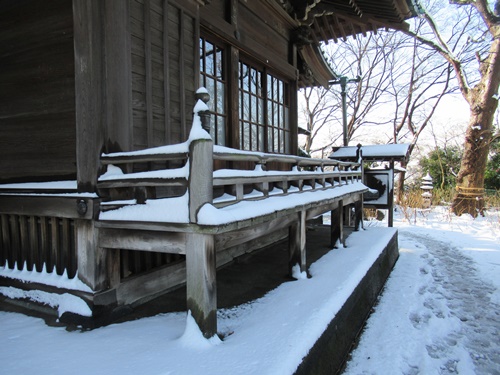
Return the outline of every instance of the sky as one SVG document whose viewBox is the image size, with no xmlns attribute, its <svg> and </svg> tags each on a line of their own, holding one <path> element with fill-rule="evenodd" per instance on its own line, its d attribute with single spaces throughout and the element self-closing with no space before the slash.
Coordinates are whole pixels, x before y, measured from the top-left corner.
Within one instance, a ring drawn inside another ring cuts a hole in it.
<svg viewBox="0 0 500 375">
<path fill-rule="evenodd" d="M 0 374 L 143 374 L 148 375 L 181 374 L 292 374 L 304 356 L 380 251 L 381 243 L 393 232 L 383 222 L 365 221 L 365 229 L 347 238 L 347 248 L 331 251 L 309 267 L 312 278 L 303 278 L 283 284 L 258 300 L 218 312 L 219 330 L 226 338 L 205 340 L 187 312 L 164 314 L 83 332 L 78 330 L 70 332 L 61 327 L 48 327 L 43 320 L 16 313 L 0 312 Z M 498 374 L 500 370 L 500 212 L 496 210 L 474 220 L 469 216 L 455 217 L 444 207 L 436 207 L 429 211 L 419 212 L 408 222 L 400 209 L 396 212 L 395 226 L 399 234 L 400 256 L 346 369 L 345 374 Z"/>
</svg>

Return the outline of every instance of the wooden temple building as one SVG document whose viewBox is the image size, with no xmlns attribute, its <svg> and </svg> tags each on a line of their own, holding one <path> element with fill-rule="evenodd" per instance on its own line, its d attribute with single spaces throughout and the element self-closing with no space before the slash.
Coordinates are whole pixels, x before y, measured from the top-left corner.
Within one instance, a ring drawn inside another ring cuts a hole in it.
<svg viewBox="0 0 500 375">
<path fill-rule="evenodd" d="M 359 160 L 352 162 L 298 157 L 297 90 L 302 87 L 324 85 L 336 77 L 320 51 L 320 42 L 337 42 L 383 28 L 406 28 L 405 20 L 415 15 L 409 0 L 50 0 L 0 0 L 0 285 L 76 296 L 88 306 L 87 319 L 96 319 L 122 305 L 137 304 L 186 284 L 188 307 L 207 338 L 216 333 L 216 270 L 240 255 L 288 237 L 290 264 L 305 268 L 305 221 L 325 212 L 332 212 L 331 242 L 343 238 L 343 207 L 354 206 L 359 220 L 365 187 Z M 77 281 L 75 286 L 22 278 L 26 273 Z"/>
</svg>

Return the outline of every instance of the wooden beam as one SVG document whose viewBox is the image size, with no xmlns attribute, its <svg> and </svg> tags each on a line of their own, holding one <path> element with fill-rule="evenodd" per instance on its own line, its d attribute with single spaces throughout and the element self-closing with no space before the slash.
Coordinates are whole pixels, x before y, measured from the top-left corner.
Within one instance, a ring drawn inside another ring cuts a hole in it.
<svg viewBox="0 0 500 375">
<path fill-rule="evenodd" d="M 136 276 L 122 280 L 114 289 L 108 290 L 96 295 L 94 301 L 95 305 L 103 305 L 116 302 L 120 305 L 132 304 L 143 300 L 149 300 L 153 296 L 170 291 L 183 285 L 186 281 L 186 262 L 181 262 L 159 268 L 158 270 L 151 271 L 146 274 Z"/>
<path fill-rule="evenodd" d="M 224 233 L 215 236 L 215 240 L 216 248 L 218 252 L 222 250 L 243 244 L 251 239 L 267 236 L 272 233 L 289 226 L 296 221 L 296 215 L 291 215 L 284 217 L 280 217 L 262 224 L 238 230 L 232 232 Z"/>
<path fill-rule="evenodd" d="M 187 278 L 186 282 L 187 290 L 187 308 L 191 313 L 203 334 L 207 338 L 213 337 L 217 332 L 217 302 L 215 249 L 213 236 L 194 233 L 187 236 L 186 263 Z"/>
<path fill-rule="evenodd" d="M 152 252 L 176 254 L 185 254 L 185 249 L 186 233 L 174 233 L 140 230 L 136 231 L 127 229 L 121 229 L 103 228 L 99 230 L 98 239 L 98 246 L 105 248 L 146 251 Z"/>
<path fill-rule="evenodd" d="M 5 195 L 0 197 L 0 213 L 31 216 L 56 216 L 62 218 L 85 219 L 92 219 L 94 212 L 94 207 L 97 203 L 91 198 L 66 197 L 54 196 L 20 196 Z M 83 211 L 78 212 L 78 203 L 84 202 L 87 209 L 84 214 Z"/>
<path fill-rule="evenodd" d="M 75 220 L 76 240 L 76 249 L 78 265 L 78 278 L 88 286 L 95 292 L 107 289 L 112 288 L 119 283 L 119 250 L 107 250 L 98 246 L 98 229 L 94 227 L 93 221 L 81 220 Z"/>
</svg>

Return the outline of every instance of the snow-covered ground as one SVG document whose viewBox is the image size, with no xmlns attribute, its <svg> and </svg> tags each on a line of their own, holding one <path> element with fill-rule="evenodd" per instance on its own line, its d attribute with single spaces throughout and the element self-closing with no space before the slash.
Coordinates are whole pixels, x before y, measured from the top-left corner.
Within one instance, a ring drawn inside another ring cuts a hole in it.
<svg viewBox="0 0 500 375">
<path fill-rule="evenodd" d="M 470 216 L 454 217 L 444 208 L 436 208 L 431 214 L 417 215 L 417 223 L 412 225 L 398 221 L 400 252 L 400 258 L 388 281 L 374 313 L 370 318 L 358 347 L 355 351 L 345 373 L 350 374 L 500 374 L 500 212 L 491 212 L 484 218 L 473 220 Z"/>
<path fill-rule="evenodd" d="M 225 340 L 204 340 L 190 318 L 185 313 L 165 314 L 84 332 L 69 332 L 62 328 L 47 327 L 42 320 L 13 313 L 0 312 L 0 374 L 143 374 L 147 375 L 174 374 L 292 374 L 302 358 L 322 331 L 362 273 L 363 268 L 377 255 L 377 240 L 383 241 L 392 230 L 378 228 L 371 222 L 366 222 L 367 230 L 355 233 L 347 240 L 348 248 L 330 252 L 310 267 L 311 278 L 285 283 L 259 300 L 234 308 L 219 311 L 219 330 L 226 335 Z M 399 230 L 400 257 L 346 370 L 346 374 L 500 374 L 500 220 L 498 212 L 473 220 L 469 217 L 453 217 L 443 208 L 436 208 L 430 213 L 418 215 L 416 223 L 408 224 L 397 217 L 395 225 Z M 336 266 L 336 273 L 328 272 Z"/>
</svg>

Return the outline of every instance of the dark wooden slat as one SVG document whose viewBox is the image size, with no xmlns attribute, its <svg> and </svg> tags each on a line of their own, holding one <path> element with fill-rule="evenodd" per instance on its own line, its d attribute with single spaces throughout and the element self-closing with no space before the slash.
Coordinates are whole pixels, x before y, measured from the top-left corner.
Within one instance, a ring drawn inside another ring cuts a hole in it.
<svg viewBox="0 0 500 375">
<path fill-rule="evenodd" d="M 78 260 L 76 250 L 76 230 L 75 223 L 76 222 L 72 221 L 69 223 L 70 229 L 70 241 L 71 245 L 69 249 L 69 253 L 70 259 L 69 263 L 68 276 L 69 278 L 73 278 L 75 277 L 78 270 Z"/>
<path fill-rule="evenodd" d="M 179 61 L 179 77 L 186 77 L 185 60 L 185 54 L 184 50 L 185 42 L 185 22 L 184 20 L 185 14 L 183 9 L 180 9 L 178 14 L 179 16 Z M 188 131 L 187 127 L 185 110 L 186 106 L 185 79 L 180 78 L 180 106 L 181 110 L 180 114 L 181 136 L 184 141 L 187 137 Z"/>
<path fill-rule="evenodd" d="M 170 153 L 168 154 L 152 154 L 140 155 L 108 156 L 101 156 L 101 163 L 105 165 L 114 164 L 138 163 L 145 162 L 156 162 L 188 159 L 188 153 Z"/>
<path fill-rule="evenodd" d="M 170 52 L 169 45 L 168 12 L 169 4 L 169 0 L 163 0 L 163 75 L 164 79 L 163 84 L 164 95 L 165 125 L 165 144 L 171 144 L 172 140 L 171 133 L 170 114 L 170 60 L 169 56 Z"/>
<path fill-rule="evenodd" d="M 67 273 L 69 270 L 70 258 L 71 260 L 70 254 L 71 250 L 70 227 L 70 221 L 66 217 L 61 220 L 61 233 L 62 245 L 60 249 L 58 263 L 62 274 L 66 269 Z"/>
<path fill-rule="evenodd" d="M 48 268 L 48 260 L 50 255 L 49 238 L 50 238 L 49 229 L 47 218 L 42 216 L 40 219 L 40 250 L 39 263 L 37 263 L 37 271 L 41 272 L 44 265 Z"/>
<path fill-rule="evenodd" d="M 18 215 L 9 215 L 10 232 L 11 244 L 12 244 L 11 249 L 11 266 L 12 268 L 15 261 L 17 264 L 17 269 L 20 270 L 22 269 L 22 255 L 20 250 L 20 246 L 19 229 Z"/>
<path fill-rule="evenodd" d="M 29 239 L 27 217 L 23 215 L 18 217 L 19 222 L 20 238 L 20 260 L 22 264 L 23 269 L 28 269 L 26 270 L 31 271 L 33 266 L 32 259 L 29 255 Z"/>
<path fill-rule="evenodd" d="M 98 183 L 98 187 L 102 189 L 105 188 L 110 188 L 133 187 L 139 187 L 170 186 L 187 186 L 187 180 L 184 178 L 146 178 L 144 179 L 124 179 L 116 180 L 102 181 Z"/>
<path fill-rule="evenodd" d="M 12 250 L 12 243 L 10 235 L 10 230 L 9 219 L 8 215 L 2 213 L 1 218 L 2 243 L 2 245 L 3 259 L 10 264 L 7 266 L 12 267 L 11 259 L 10 258 Z"/>
<path fill-rule="evenodd" d="M 152 77 L 151 54 L 151 17 L 150 0 L 144 0 L 144 31 L 145 39 L 144 43 L 145 45 L 145 78 L 146 100 L 147 136 L 148 147 L 152 147 L 154 142 L 153 131 L 153 121 L 152 98 Z"/>
<path fill-rule="evenodd" d="M 59 239 L 59 225 L 57 217 L 50 217 L 50 236 L 51 240 L 50 253 L 49 259 L 47 263 L 47 272 L 52 273 L 50 272 L 55 272 L 59 274 L 57 267 L 57 264 L 60 246 Z"/>
<path fill-rule="evenodd" d="M 39 271 L 38 270 L 38 265 L 40 262 L 39 251 L 39 247 L 38 234 L 39 236 L 38 218 L 35 216 L 30 216 L 29 219 L 30 226 L 29 227 L 30 234 L 29 243 L 30 241 L 29 248 L 29 252 L 30 250 L 29 256 L 32 261 L 32 269 Z"/>
<path fill-rule="evenodd" d="M 0 213 L 6 213 L 30 216 L 32 215 L 39 216 L 54 216 L 72 218 L 91 219 L 93 216 L 93 207 L 94 203 L 92 199 L 87 198 L 69 197 L 29 196 L 24 196 L 0 195 Z M 87 211 L 84 215 L 80 216 L 77 211 L 77 204 L 80 199 L 85 200 L 87 205 Z"/>
</svg>

